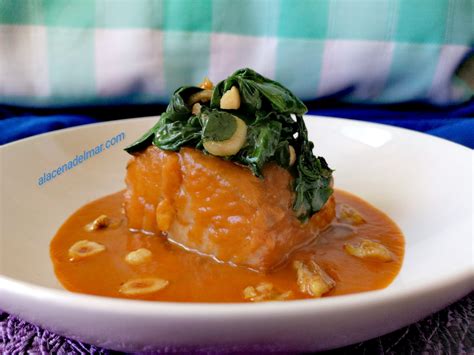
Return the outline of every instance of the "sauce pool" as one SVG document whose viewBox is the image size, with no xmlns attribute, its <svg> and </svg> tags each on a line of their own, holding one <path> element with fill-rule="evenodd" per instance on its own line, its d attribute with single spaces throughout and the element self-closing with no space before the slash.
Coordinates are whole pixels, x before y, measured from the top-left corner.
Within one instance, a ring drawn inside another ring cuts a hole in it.
<svg viewBox="0 0 474 355">
<path fill-rule="evenodd" d="M 388 286 L 399 272 L 404 254 L 404 239 L 402 233 L 393 221 L 383 213 L 361 199 L 349 193 L 335 190 L 336 210 L 348 205 L 362 216 L 366 223 L 354 225 L 337 219 L 312 242 L 290 256 L 286 263 L 268 273 L 261 273 L 245 268 L 218 262 L 212 258 L 187 251 L 180 246 L 171 243 L 162 235 L 149 235 L 128 230 L 126 218 L 122 211 L 123 191 L 99 199 L 87 204 L 74 213 L 61 227 L 50 244 L 50 253 L 56 275 L 63 286 L 70 291 L 95 295 L 124 298 L 133 298 L 157 301 L 190 302 L 244 302 L 243 290 L 249 286 L 254 286 L 262 282 L 269 282 L 282 292 L 291 291 L 290 299 L 312 298 L 299 290 L 292 261 L 313 258 L 322 269 L 336 282 L 336 286 L 323 297 L 380 289 Z M 345 243 L 358 243 L 364 239 L 368 239 L 382 244 L 390 251 L 393 257 L 391 262 L 381 262 L 362 259 L 348 254 L 344 249 Z M 144 295 L 126 296 L 118 291 L 127 280 L 149 277 L 167 280 L 169 284 L 160 291 Z M 105 245 L 106 251 L 80 260 L 71 261 L 68 253 L 69 247 L 81 240 L 93 241 Z M 151 262 L 140 265 L 131 265 L 124 261 L 127 253 L 144 247 L 152 252 Z M 84 227 L 103 213 L 115 221 L 113 227 L 88 232 Z"/>
</svg>

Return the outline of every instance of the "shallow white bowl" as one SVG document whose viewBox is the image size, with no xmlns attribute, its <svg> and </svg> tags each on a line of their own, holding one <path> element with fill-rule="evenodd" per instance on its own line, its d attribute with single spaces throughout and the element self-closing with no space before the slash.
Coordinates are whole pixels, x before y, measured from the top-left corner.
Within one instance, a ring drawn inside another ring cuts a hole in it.
<svg viewBox="0 0 474 355">
<path fill-rule="evenodd" d="M 306 121 L 318 155 L 325 156 L 335 171 L 335 183 L 337 187 L 357 194 L 388 214 L 402 229 L 406 238 L 406 254 L 401 272 L 392 284 L 385 290 L 322 299 L 254 304 L 187 304 L 133 301 L 83 295 L 63 291 L 54 276 L 48 250 L 50 240 L 64 220 L 80 206 L 103 195 L 122 189 L 125 165 L 129 157 L 121 148 L 139 136 L 156 121 L 157 117 L 109 122 L 58 131 L 15 142 L 1 148 L 1 177 L 0 308 L 63 335 L 108 348 L 120 350 L 147 350 L 165 347 L 184 350 L 200 347 L 239 350 L 319 350 L 342 346 L 384 334 L 420 319 L 469 293 L 473 287 L 473 154 L 471 150 L 447 141 L 407 130 L 355 121 L 308 116 Z M 38 182 L 43 173 L 55 169 L 83 152 L 107 141 L 121 132 L 125 132 L 125 139 L 39 187 Z"/>
</svg>

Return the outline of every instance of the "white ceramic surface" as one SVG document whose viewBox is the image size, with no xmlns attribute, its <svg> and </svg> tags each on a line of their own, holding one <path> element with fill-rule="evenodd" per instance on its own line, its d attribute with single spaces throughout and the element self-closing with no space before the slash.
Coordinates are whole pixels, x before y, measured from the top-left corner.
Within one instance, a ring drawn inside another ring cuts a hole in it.
<svg viewBox="0 0 474 355">
<path fill-rule="evenodd" d="M 62 130 L 12 143 L 1 148 L 0 308 L 61 334 L 94 344 L 120 350 L 140 350 L 167 347 L 184 350 L 197 347 L 251 350 L 318 350 L 342 346 L 384 334 L 418 320 L 458 299 L 473 290 L 473 152 L 469 149 L 444 140 L 402 129 L 354 121 L 307 116 L 307 121 L 311 139 L 315 141 L 317 154 L 325 156 L 335 171 L 336 187 L 355 193 L 387 213 L 402 229 L 406 238 L 406 255 L 401 272 L 392 284 L 384 290 L 322 299 L 254 304 L 184 304 L 132 301 L 75 294 L 62 290 L 54 276 L 48 250 L 50 239 L 66 218 L 84 203 L 123 188 L 124 169 L 129 156 L 121 149 L 141 134 L 156 121 L 156 117 L 117 121 Z M 37 180 L 46 172 L 56 168 L 84 151 L 106 141 L 122 131 L 126 136 L 124 140 L 41 186 Z"/>
</svg>

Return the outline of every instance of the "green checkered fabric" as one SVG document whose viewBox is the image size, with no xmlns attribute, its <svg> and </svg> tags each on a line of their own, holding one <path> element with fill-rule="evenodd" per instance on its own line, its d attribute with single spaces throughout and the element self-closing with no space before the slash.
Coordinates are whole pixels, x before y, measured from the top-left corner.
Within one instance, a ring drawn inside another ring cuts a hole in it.
<svg viewBox="0 0 474 355">
<path fill-rule="evenodd" d="M 250 67 L 283 83 L 305 100 L 337 95 L 348 102 L 387 103 L 422 101 L 440 104 L 449 104 L 467 101 L 473 94 L 472 89 L 455 75 L 458 67 L 474 52 L 474 0 L 61 0 L 0 0 L 0 103 L 33 106 L 53 106 L 121 103 L 146 103 L 165 102 L 177 86 L 200 82 L 206 75 L 214 81 L 221 80 L 238 68 Z"/>
</svg>

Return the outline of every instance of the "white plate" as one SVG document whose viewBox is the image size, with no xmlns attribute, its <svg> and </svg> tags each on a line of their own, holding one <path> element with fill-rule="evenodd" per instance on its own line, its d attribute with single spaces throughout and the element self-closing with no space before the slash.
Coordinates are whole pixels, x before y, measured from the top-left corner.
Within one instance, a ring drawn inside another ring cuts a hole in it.
<svg viewBox="0 0 474 355">
<path fill-rule="evenodd" d="M 1 148 L 1 214 L 2 218 L 0 266 L 0 308 L 63 335 L 108 348 L 120 350 L 142 350 L 171 346 L 182 350 L 198 347 L 240 349 L 319 350 L 342 346 L 381 335 L 418 320 L 462 297 L 473 289 L 473 155 L 471 150 L 444 140 L 398 128 L 341 119 L 307 117 L 310 138 L 315 141 L 317 154 L 325 156 L 335 171 L 336 187 L 355 193 L 387 213 L 402 229 L 406 238 L 406 254 L 401 272 L 392 284 L 384 290 L 322 299 L 256 304 L 183 304 L 121 300 L 70 293 L 62 290 L 54 276 L 48 250 L 50 240 L 64 220 L 78 208 L 87 202 L 123 188 L 125 165 L 129 157 L 121 148 L 139 136 L 156 121 L 155 117 L 111 122 L 58 131 L 12 143 Z M 84 151 L 103 143 L 123 131 L 126 139 L 41 186 L 37 182 L 44 172 L 55 169 Z"/>
</svg>

